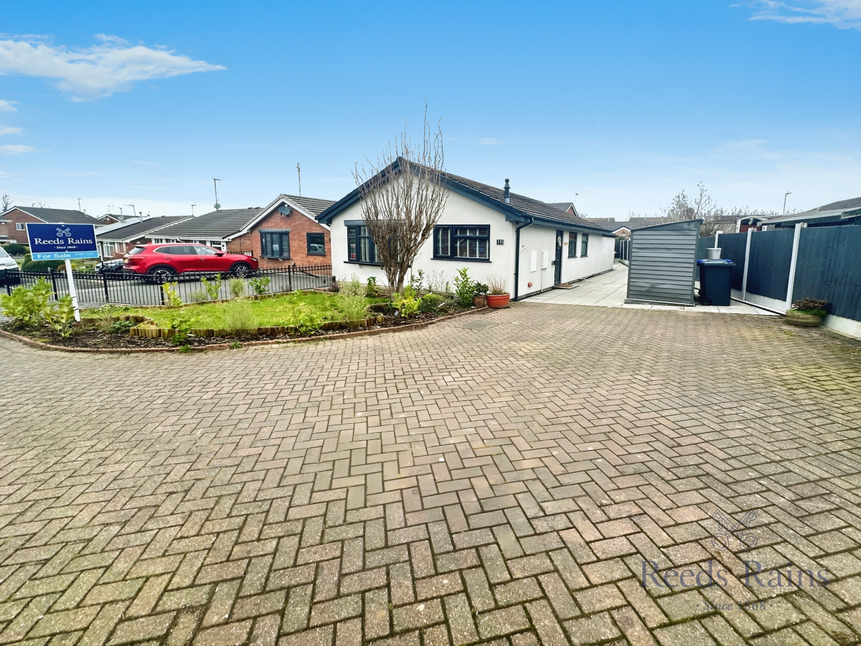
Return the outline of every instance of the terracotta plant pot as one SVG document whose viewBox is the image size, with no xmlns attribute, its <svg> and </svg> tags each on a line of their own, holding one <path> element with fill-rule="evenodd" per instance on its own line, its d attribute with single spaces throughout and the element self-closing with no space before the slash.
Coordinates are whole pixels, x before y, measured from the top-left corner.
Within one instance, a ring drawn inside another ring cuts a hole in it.
<svg viewBox="0 0 861 646">
<path fill-rule="evenodd" d="M 510 298 L 510 294 L 489 294 L 486 296 L 487 306 L 491 308 L 504 308 L 509 306 Z"/>
<path fill-rule="evenodd" d="M 785 322 L 791 325 L 805 327 L 817 327 L 821 325 L 823 318 L 817 315 L 793 310 L 786 311 Z"/>
<path fill-rule="evenodd" d="M 487 304 L 487 300 L 485 295 L 474 295 L 473 298 L 473 306 L 477 308 L 484 308 Z"/>
</svg>

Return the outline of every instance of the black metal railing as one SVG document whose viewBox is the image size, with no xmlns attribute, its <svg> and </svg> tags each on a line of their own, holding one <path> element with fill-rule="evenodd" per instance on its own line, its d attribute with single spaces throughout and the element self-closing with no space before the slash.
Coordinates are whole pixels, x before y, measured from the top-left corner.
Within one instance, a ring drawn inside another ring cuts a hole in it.
<svg viewBox="0 0 861 646">
<path fill-rule="evenodd" d="M 126 272 L 108 272 L 104 273 L 72 271 L 80 306 L 84 308 L 98 307 L 107 304 L 147 306 L 166 304 L 166 294 L 161 285 L 144 276 Z M 284 268 L 258 270 L 246 278 L 235 278 L 242 281 L 242 295 L 252 295 L 256 293 L 251 282 L 257 279 L 270 278 L 264 293 L 280 293 L 330 287 L 334 282 L 331 265 L 299 266 L 294 264 Z M 11 293 L 16 286 L 32 287 L 42 278 L 51 285 L 54 300 L 68 294 L 68 283 L 64 269 L 37 272 L 0 270 L 0 290 L 4 284 L 6 292 Z M 201 278 L 206 278 L 210 286 L 214 284 L 217 275 L 210 272 L 185 272 L 174 277 L 177 293 L 184 303 L 210 300 Z M 231 285 L 232 276 L 223 275 L 218 297 L 222 299 L 230 298 L 234 294 L 233 289 L 239 290 L 238 284 Z"/>
</svg>

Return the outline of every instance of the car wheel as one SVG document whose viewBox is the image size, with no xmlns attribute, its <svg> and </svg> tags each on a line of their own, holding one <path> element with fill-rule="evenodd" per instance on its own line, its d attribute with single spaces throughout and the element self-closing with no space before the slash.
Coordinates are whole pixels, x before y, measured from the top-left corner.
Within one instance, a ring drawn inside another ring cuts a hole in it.
<svg viewBox="0 0 861 646">
<path fill-rule="evenodd" d="M 157 267 L 150 270 L 147 275 L 150 280 L 158 284 L 163 284 L 170 281 L 174 277 L 176 272 L 171 267 Z"/>
<path fill-rule="evenodd" d="M 230 274 L 236 277 L 241 278 L 245 278 L 249 276 L 252 272 L 251 268 L 248 264 L 239 262 L 235 264 L 231 267 Z"/>
</svg>

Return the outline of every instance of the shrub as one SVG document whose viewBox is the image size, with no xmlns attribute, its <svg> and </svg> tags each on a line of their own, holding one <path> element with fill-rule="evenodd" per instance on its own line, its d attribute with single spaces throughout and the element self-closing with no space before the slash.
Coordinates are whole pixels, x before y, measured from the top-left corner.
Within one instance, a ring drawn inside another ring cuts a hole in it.
<svg viewBox="0 0 861 646">
<path fill-rule="evenodd" d="M 19 256 L 24 255 L 29 253 L 29 250 L 27 246 L 22 244 L 16 243 L 11 243 L 2 248 L 10 255 L 15 256 Z"/>
<path fill-rule="evenodd" d="M 425 275 L 423 270 L 421 268 L 416 272 L 411 274 L 410 278 L 409 285 L 415 292 L 416 294 L 420 293 L 423 288 Z"/>
<path fill-rule="evenodd" d="M 25 256 L 21 264 L 21 271 L 36 272 L 47 271 L 50 269 L 56 269 L 65 265 L 63 260 L 41 261 L 33 261 L 31 256 L 28 252 Z"/>
<path fill-rule="evenodd" d="M 479 296 L 486 295 L 489 289 L 488 285 L 481 283 L 474 283 L 474 295 Z"/>
<path fill-rule="evenodd" d="M 168 282 L 161 285 L 162 289 L 167 305 L 174 307 L 178 307 L 184 304 L 178 293 L 178 282 Z"/>
<path fill-rule="evenodd" d="M 231 278 L 229 282 L 229 290 L 231 294 L 234 298 L 239 298 L 245 295 L 246 289 L 246 283 L 243 279 L 239 278 Z"/>
<path fill-rule="evenodd" d="M 404 288 L 403 295 L 395 293 L 392 297 L 392 305 L 400 314 L 403 318 L 408 318 L 414 315 L 419 311 L 420 301 L 417 297 L 415 291 L 412 287 L 408 286 Z"/>
<path fill-rule="evenodd" d="M 115 321 L 109 326 L 108 331 L 113 334 L 128 334 L 131 328 L 135 326 L 135 324 L 133 321 L 125 320 L 119 320 Z"/>
<path fill-rule="evenodd" d="M 418 310 L 423 313 L 434 312 L 438 310 L 440 306 L 444 301 L 443 297 L 435 293 L 428 293 L 421 297 Z"/>
<path fill-rule="evenodd" d="M 51 328 L 63 338 L 69 337 L 72 333 L 76 322 L 74 309 L 72 299 L 70 295 L 64 295 L 54 304 L 46 304 L 42 313 L 44 319 Z"/>
<path fill-rule="evenodd" d="M 44 279 L 39 279 L 32 288 L 20 287 L 15 288 L 11 294 L 0 296 L 0 308 L 8 316 L 14 320 L 15 326 L 30 327 L 39 324 L 42 320 L 50 298 L 53 293 L 51 285 Z"/>
<path fill-rule="evenodd" d="M 270 284 L 270 277 L 257 277 L 249 280 L 248 283 L 251 287 L 253 291 L 256 295 L 261 296 L 268 292 L 268 288 Z"/>
<path fill-rule="evenodd" d="M 188 296 L 188 302 L 201 302 L 209 300 L 208 293 L 206 289 L 196 289 L 191 292 Z"/>
<path fill-rule="evenodd" d="M 172 314 L 170 318 L 170 329 L 174 329 L 174 334 L 171 340 L 172 344 L 176 346 L 185 344 L 188 338 L 193 325 L 193 319 L 190 313 L 184 309 L 177 309 Z"/>
<path fill-rule="evenodd" d="M 455 301 L 462 307 L 467 307 L 471 306 L 474 293 L 474 287 L 475 283 L 468 275 L 468 268 L 465 267 L 458 270 L 454 282 L 455 287 L 454 292 Z"/>
<path fill-rule="evenodd" d="M 236 300 L 225 304 L 223 313 L 224 319 L 224 329 L 237 332 L 244 332 L 254 330 L 258 327 L 256 318 L 250 304 L 247 300 Z"/>
<path fill-rule="evenodd" d="M 294 321 L 293 325 L 301 336 L 308 336 L 315 333 L 319 330 L 322 323 L 322 319 L 318 314 L 306 312 L 304 312 Z"/>
<path fill-rule="evenodd" d="M 218 273 L 212 283 L 205 277 L 201 277 L 201 283 L 205 291 L 204 296 L 209 298 L 212 301 L 218 300 L 222 284 L 222 276 Z M 204 300 L 203 298 L 198 300 Z"/>
<path fill-rule="evenodd" d="M 488 281 L 489 289 L 488 293 L 492 295 L 503 295 L 508 293 L 507 288 L 507 281 L 503 278 L 495 276 L 491 276 Z"/>
<path fill-rule="evenodd" d="M 429 291 L 440 293 L 446 293 L 448 289 L 445 274 L 441 271 L 435 271 L 429 273 L 427 280 L 427 287 Z"/>
<path fill-rule="evenodd" d="M 827 315 L 827 309 L 831 302 L 825 300 L 805 298 L 804 299 L 800 299 L 792 303 L 792 309 L 798 311 L 823 317 Z"/>
<path fill-rule="evenodd" d="M 349 321 L 364 320 L 367 316 L 367 305 L 365 297 L 367 289 L 354 274 L 350 281 L 342 281 L 339 286 L 338 301 L 338 308 L 344 313 L 345 319 Z"/>
<path fill-rule="evenodd" d="M 379 293 L 377 287 L 376 277 L 369 277 L 367 280 L 366 296 L 370 298 L 378 297 Z"/>
</svg>

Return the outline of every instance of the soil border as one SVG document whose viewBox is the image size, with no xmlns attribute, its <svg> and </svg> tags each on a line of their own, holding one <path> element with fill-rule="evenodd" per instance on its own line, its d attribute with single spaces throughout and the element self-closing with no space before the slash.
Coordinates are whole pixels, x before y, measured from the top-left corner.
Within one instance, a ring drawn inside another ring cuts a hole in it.
<svg viewBox="0 0 861 646">
<path fill-rule="evenodd" d="M 317 336 L 246 341 L 235 339 L 241 345 L 240 349 L 248 347 L 298 343 L 316 342 L 366 336 L 424 328 L 437 323 L 475 314 L 493 312 L 493 308 L 484 307 L 440 317 L 430 320 L 399 326 L 383 327 Z M 0 329 L 1 336 L 41 350 L 51 350 L 76 353 L 119 354 L 165 352 L 189 353 L 231 349 L 232 342 L 183 347 L 119 348 L 80 348 L 55 345 L 34 340 L 24 336 Z"/>
</svg>

